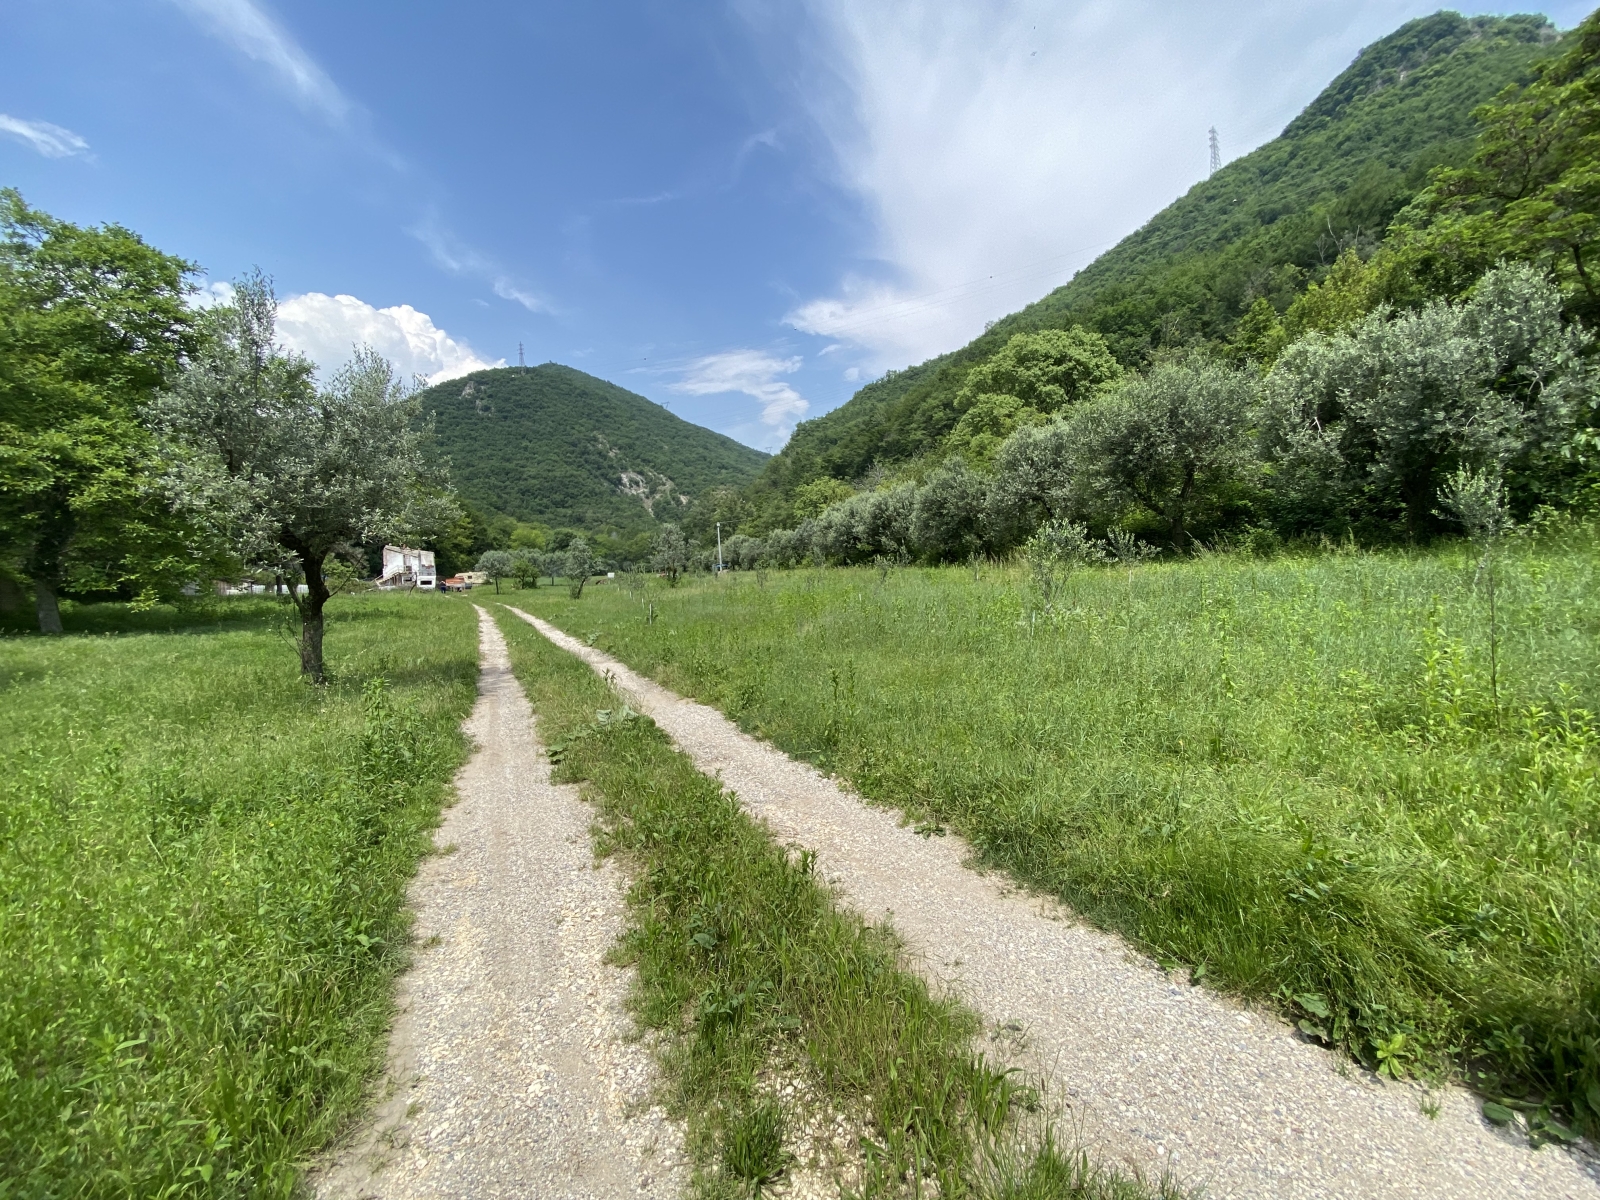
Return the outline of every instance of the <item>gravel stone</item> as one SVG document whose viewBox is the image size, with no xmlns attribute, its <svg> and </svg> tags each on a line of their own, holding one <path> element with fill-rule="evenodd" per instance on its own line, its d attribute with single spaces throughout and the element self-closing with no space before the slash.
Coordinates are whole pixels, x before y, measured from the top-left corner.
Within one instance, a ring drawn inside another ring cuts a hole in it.
<svg viewBox="0 0 1600 1200">
<path fill-rule="evenodd" d="M 1284 1200 L 1399 1198 L 1600 1198 L 1600 1179 L 1588 1147 L 1530 1149 L 1525 1138 L 1484 1121 L 1479 1100 L 1465 1089 L 1380 1081 L 1341 1056 L 1304 1041 L 1281 1019 L 1173 978 L 1118 937 L 1089 927 L 1055 899 L 1024 892 L 1002 874 L 973 870 L 971 849 L 955 835 L 921 837 L 893 811 L 871 806 L 833 780 L 745 733 L 715 710 L 682 698 L 539 619 L 512 611 L 613 682 L 708 774 L 717 776 L 780 839 L 814 850 L 818 869 L 842 899 L 870 920 L 889 919 L 928 978 L 953 990 L 991 1025 L 994 1049 L 1020 1055 L 1046 1080 L 1052 1106 L 1103 1162 L 1120 1163 L 1151 1178 L 1166 1174 L 1214 1199 L 1254 1197 Z M 1422 1110 L 1429 1099 L 1440 1107 L 1433 1119 Z"/>
<path fill-rule="evenodd" d="M 623 926 L 625 881 L 615 864 L 594 862 L 589 833 L 593 814 L 573 786 L 553 786 L 529 703 L 512 674 L 503 636 L 480 606 L 480 696 L 464 728 L 479 747 L 455 779 L 458 798 L 434 838 L 442 853 L 426 859 L 408 894 L 416 914 L 414 966 L 399 980 L 398 1015 L 391 1037 L 386 1091 L 355 1138 L 311 1179 L 316 1195 L 328 1198 L 592 1198 L 677 1196 L 688 1176 L 681 1131 L 650 1103 L 656 1069 L 624 1006 L 631 974 L 604 961 Z"/>
</svg>

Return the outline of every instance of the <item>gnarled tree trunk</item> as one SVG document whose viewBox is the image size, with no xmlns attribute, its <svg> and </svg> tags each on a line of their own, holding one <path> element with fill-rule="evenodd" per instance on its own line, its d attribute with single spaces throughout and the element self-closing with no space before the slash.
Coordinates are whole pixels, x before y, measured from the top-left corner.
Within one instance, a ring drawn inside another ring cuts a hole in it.
<svg viewBox="0 0 1600 1200">
<path fill-rule="evenodd" d="M 325 683 L 323 651 L 324 627 L 324 607 L 330 596 L 323 569 L 328 552 L 302 547 L 292 547 L 301 563 L 307 594 L 300 596 L 298 588 L 291 582 L 290 593 L 302 622 L 299 650 L 302 674 L 318 684 Z"/>
</svg>

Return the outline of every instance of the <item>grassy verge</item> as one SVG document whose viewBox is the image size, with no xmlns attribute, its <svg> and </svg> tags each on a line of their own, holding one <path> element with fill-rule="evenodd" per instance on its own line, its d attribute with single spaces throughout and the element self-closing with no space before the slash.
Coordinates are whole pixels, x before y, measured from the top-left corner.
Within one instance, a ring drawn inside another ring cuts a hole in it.
<svg viewBox="0 0 1600 1200">
<path fill-rule="evenodd" d="M 1600 1112 L 1600 828 L 1600 554 L 1589 539 L 1562 546 L 1518 545 L 1503 554 L 1493 643 L 1484 594 L 1466 552 L 1353 554 L 1265 562 L 1241 557 L 1076 572 L 1044 612 L 1021 574 L 1003 569 L 797 571 L 596 589 L 576 603 L 555 592 L 525 593 L 523 603 L 678 690 L 717 706 L 788 751 L 843 774 L 868 796 L 959 828 L 993 862 L 1222 987 L 1279 1004 L 1308 1031 L 1389 1074 L 1463 1070 L 1486 1095 L 1524 1107 L 1546 1136 L 1563 1136 L 1550 1104 L 1594 1129 Z"/>
<path fill-rule="evenodd" d="M 629 714 L 590 669 L 501 608 L 515 672 L 530 696 L 562 780 L 581 782 L 598 811 L 599 850 L 622 855 L 632 873 L 627 930 L 616 954 L 639 971 L 634 1007 L 642 1026 L 658 1034 L 670 1112 L 685 1121 L 701 1195 L 746 1196 L 783 1170 L 796 1145 L 861 1165 L 858 1192 L 866 1195 L 936 1194 L 1104 1198 L 1146 1196 L 1148 1191 L 1093 1170 L 1080 1157 L 1037 1146 L 1027 1153 L 1000 1150 L 1033 1098 L 1014 1079 L 973 1052 L 978 1019 L 955 1003 L 932 996 L 920 978 L 901 967 L 894 936 L 836 909 L 805 857 L 781 849 L 647 719 Z"/>
<path fill-rule="evenodd" d="M 247 599 L 132 615 L 113 605 L 70 610 L 68 628 L 109 634 L 0 639 L 0 1197 L 291 1196 L 302 1161 L 358 1109 L 363 1083 L 380 1063 L 394 974 L 406 957 L 407 927 L 400 902 L 465 746 L 457 727 L 474 699 L 477 631 L 470 607 L 443 599 L 358 597 L 329 606 L 330 686 L 305 686 L 274 603 Z"/>
</svg>

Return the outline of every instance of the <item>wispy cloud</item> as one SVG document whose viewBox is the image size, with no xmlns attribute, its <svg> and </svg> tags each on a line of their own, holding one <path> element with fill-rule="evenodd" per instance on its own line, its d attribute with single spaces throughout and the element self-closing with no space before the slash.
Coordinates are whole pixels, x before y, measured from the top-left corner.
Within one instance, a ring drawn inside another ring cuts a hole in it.
<svg viewBox="0 0 1600 1200">
<path fill-rule="evenodd" d="M 0 132 L 28 146 L 46 158 L 63 158 L 89 155 L 89 143 L 75 132 L 49 122 L 25 120 L 0 113 Z"/>
<path fill-rule="evenodd" d="M 1410 0 L 1307 0 L 1291 7 L 1269 0 L 1200 0 L 1188 5 L 1156 0 L 917 0 L 888 5 L 839 0 L 804 0 L 804 37 L 781 8 L 736 0 L 764 47 L 778 62 L 795 63 L 796 95 L 831 153 L 836 182 L 860 199 L 867 226 L 858 257 L 827 292 L 796 304 L 787 319 L 794 328 L 863 346 L 877 366 L 899 366 L 951 348 L 978 334 L 984 323 L 1043 295 L 1205 175 L 1208 126 L 1216 124 L 1234 155 L 1273 136 L 1360 47 L 1414 12 Z"/>
<path fill-rule="evenodd" d="M 517 280 L 492 259 L 484 255 L 429 220 L 407 231 L 427 249 L 437 265 L 452 273 L 477 277 L 487 282 L 498 297 L 520 304 L 531 313 L 553 314 L 555 310 L 547 299 L 531 287 Z"/>
<path fill-rule="evenodd" d="M 352 105 L 329 76 L 296 41 L 264 8 L 250 0 L 172 0 L 215 34 L 248 57 L 266 66 L 303 107 L 316 112 L 335 125 L 345 125 L 352 113 Z"/>
<path fill-rule="evenodd" d="M 681 379 L 667 386 L 674 392 L 693 395 L 740 393 L 753 397 L 762 404 L 760 419 L 764 425 L 787 430 L 809 410 L 810 405 L 791 385 L 779 377 L 800 370 L 802 360 L 799 356 L 782 358 L 755 349 L 739 349 L 706 356 L 693 360 L 682 370 Z"/>
</svg>

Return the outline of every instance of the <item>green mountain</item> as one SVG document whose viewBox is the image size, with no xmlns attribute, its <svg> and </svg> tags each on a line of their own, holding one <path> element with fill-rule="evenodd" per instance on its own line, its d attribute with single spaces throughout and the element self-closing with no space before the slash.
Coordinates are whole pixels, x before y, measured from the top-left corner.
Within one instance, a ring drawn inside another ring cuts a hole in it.
<svg viewBox="0 0 1600 1200">
<path fill-rule="evenodd" d="M 1100 332 L 1125 366 L 1141 367 L 1160 347 L 1228 339 L 1241 315 L 1264 296 L 1280 313 L 1348 247 L 1371 248 L 1436 165 L 1464 162 L 1474 141 L 1473 110 L 1511 83 L 1527 81 L 1534 63 L 1554 50 L 1560 36 L 1543 16 L 1473 17 L 1444 12 L 1408 23 L 1366 49 L 1273 141 L 1220 169 L 1045 298 L 1000 321 L 965 347 L 869 384 L 838 409 L 802 425 L 745 495 L 747 524 L 756 531 L 792 524 L 794 489 L 821 476 L 857 481 L 873 467 L 909 462 L 931 452 L 959 419 L 953 401 L 968 371 L 1019 332 L 1079 325 Z"/>
<path fill-rule="evenodd" d="M 461 497 L 483 512 L 550 526 L 625 533 L 647 531 L 683 512 L 691 501 L 716 488 L 745 486 L 756 477 L 770 456 L 677 417 L 646 398 L 570 367 L 548 362 L 538 367 L 490 369 L 434 386 L 421 394 L 423 412 L 433 412 L 439 446 L 450 461 L 453 481 Z"/>
</svg>

